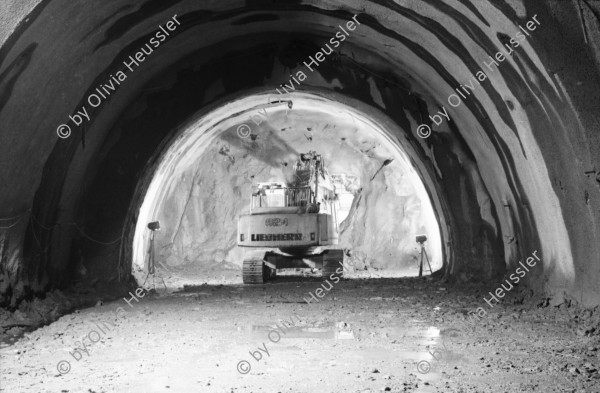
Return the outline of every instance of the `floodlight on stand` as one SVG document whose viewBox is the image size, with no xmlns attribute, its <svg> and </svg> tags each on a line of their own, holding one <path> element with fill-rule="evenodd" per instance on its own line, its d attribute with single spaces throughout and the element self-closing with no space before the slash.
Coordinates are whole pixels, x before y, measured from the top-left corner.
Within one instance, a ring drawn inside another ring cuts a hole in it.
<svg viewBox="0 0 600 393">
<path fill-rule="evenodd" d="M 154 221 L 147 224 L 148 229 L 151 231 L 149 245 L 147 254 L 148 256 L 148 272 L 142 287 L 144 287 L 150 276 L 152 276 L 153 288 L 156 292 L 156 278 L 158 277 L 162 282 L 166 293 L 167 289 L 166 284 L 164 280 L 161 275 L 156 275 L 155 263 L 155 259 L 154 240 L 155 231 L 160 229 L 159 221 Z"/>
<path fill-rule="evenodd" d="M 430 270 L 430 274 L 434 273 L 433 272 L 425 249 L 424 243 L 428 240 L 426 235 L 419 235 L 417 236 L 416 237 L 416 242 L 420 244 L 421 248 L 420 253 L 419 276 L 417 277 L 422 277 L 423 261 L 423 260 L 424 255 L 426 259 Z"/>
</svg>

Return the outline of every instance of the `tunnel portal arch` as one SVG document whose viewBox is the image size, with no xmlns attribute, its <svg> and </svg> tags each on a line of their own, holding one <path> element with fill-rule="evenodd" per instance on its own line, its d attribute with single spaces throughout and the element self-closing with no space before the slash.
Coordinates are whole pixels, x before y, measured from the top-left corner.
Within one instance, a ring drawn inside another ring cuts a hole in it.
<svg viewBox="0 0 600 393">
<path fill-rule="evenodd" d="M 320 90 L 308 91 L 298 91 L 284 95 L 268 91 L 240 94 L 237 98 L 224 101 L 222 106 L 198 113 L 180 127 L 167 144 L 163 144 L 140 180 L 129 214 L 129 226 L 125 235 L 127 241 L 123 243 L 124 260 L 132 260 L 133 275 L 140 285 L 147 273 L 147 254 L 150 232 L 146 227 L 147 223 L 156 220 L 160 211 L 164 206 L 166 196 L 172 191 L 173 185 L 186 169 L 193 165 L 214 140 L 223 134 L 236 138 L 260 137 L 264 130 L 259 124 L 266 119 L 255 116 L 260 113 L 267 117 L 273 117 L 275 112 L 299 112 L 302 116 L 319 117 L 333 113 L 356 126 L 356 130 L 362 134 L 372 134 L 392 155 L 392 160 L 397 160 L 403 169 L 408 169 L 409 177 L 407 181 L 416 187 L 429 228 L 427 247 L 431 259 L 435 262 L 434 266 L 442 266 L 445 254 L 449 251 L 442 247 L 451 225 L 445 217 L 446 203 L 433 188 L 436 184 L 432 178 L 422 179 L 429 174 L 422 165 L 413 169 L 412 164 L 420 162 L 415 151 L 405 152 L 406 141 L 401 138 L 402 132 L 394 122 L 375 108 L 335 92 Z M 245 126 L 253 130 L 245 134 Z M 315 132 L 314 137 L 319 138 L 319 133 Z M 303 132 L 296 129 L 288 132 Z M 274 156 L 278 151 L 271 151 Z"/>
</svg>

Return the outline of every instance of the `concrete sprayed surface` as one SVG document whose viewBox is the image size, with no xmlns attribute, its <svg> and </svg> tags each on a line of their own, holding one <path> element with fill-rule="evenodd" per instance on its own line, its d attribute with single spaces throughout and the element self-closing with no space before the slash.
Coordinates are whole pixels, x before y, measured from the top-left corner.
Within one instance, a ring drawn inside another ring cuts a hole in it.
<svg viewBox="0 0 600 393">
<path fill-rule="evenodd" d="M 530 391 L 551 392 L 600 392 L 600 339 L 587 336 L 572 325 L 572 316 L 566 306 L 540 308 L 523 293 L 514 292 L 491 309 L 483 299 L 490 289 L 475 285 L 455 287 L 428 279 L 342 280 L 325 293 L 318 303 L 310 298 L 316 289 L 329 286 L 319 279 L 287 276 L 267 285 L 253 286 L 199 286 L 166 295 L 148 293 L 130 306 L 121 300 L 66 315 L 50 325 L 28 334 L 16 344 L 2 349 L 2 392 L 121 392 L 125 393 L 158 392 L 514 392 Z M 487 313 L 471 330 L 465 316 L 479 307 L 485 308 Z M 56 365 L 61 361 L 69 361 L 71 370 L 60 376 Z M 85 347 L 77 344 L 87 334 L 95 343 L 85 338 Z M 82 353 L 73 352 L 78 346 Z"/>
</svg>

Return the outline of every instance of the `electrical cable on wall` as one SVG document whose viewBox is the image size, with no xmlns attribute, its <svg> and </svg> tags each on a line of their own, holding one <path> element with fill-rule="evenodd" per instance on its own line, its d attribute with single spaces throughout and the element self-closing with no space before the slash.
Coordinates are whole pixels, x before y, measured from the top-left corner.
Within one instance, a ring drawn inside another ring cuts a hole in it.
<svg viewBox="0 0 600 393">
<path fill-rule="evenodd" d="M 17 225 L 20 221 L 27 213 L 31 211 L 30 209 L 29 209 L 25 211 L 16 216 L 7 218 L 0 218 L 0 222 L 3 221 L 8 221 L 17 220 L 12 224 L 8 226 L 0 226 L 0 229 L 9 229 Z"/>
<path fill-rule="evenodd" d="M 413 94 L 413 91 L 398 83 L 378 74 L 368 69 L 363 66 L 358 62 L 351 57 L 340 52 L 339 56 L 342 57 L 347 58 L 359 68 L 369 74 L 378 78 L 407 92 L 411 95 Z"/>
<path fill-rule="evenodd" d="M 15 226 L 20 222 L 22 217 L 19 217 L 14 223 L 8 226 L 1 226 L 0 229 L 9 229 Z M 2 220 L 1 218 L 0 220 Z"/>
<path fill-rule="evenodd" d="M 82 236 L 91 241 L 98 244 L 105 245 L 112 245 L 117 243 L 122 240 L 122 235 L 117 239 L 113 241 L 107 242 L 100 241 L 92 237 L 87 234 L 78 226 L 76 222 L 62 223 L 58 223 L 51 226 L 46 226 L 41 223 L 32 213 L 29 218 L 33 228 L 33 223 L 37 224 L 41 228 L 46 230 L 50 230 L 56 227 L 67 226 L 73 226 L 79 231 Z M 7 221 L 16 220 L 15 222 L 7 226 L 0 226 L 0 229 L 8 229 L 12 228 L 18 224 L 21 220 L 27 213 L 31 212 L 31 209 L 29 209 L 16 216 L 7 218 L 0 218 L 0 222 L 3 221 Z M 32 227 L 32 232 L 34 239 L 38 245 L 39 249 L 42 250 L 41 244 Z"/>
</svg>

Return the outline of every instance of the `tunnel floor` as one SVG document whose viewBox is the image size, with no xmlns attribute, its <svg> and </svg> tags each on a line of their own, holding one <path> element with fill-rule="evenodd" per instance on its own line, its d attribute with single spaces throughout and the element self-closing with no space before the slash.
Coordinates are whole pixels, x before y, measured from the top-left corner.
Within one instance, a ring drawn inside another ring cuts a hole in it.
<svg viewBox="0 0 600 393">
<path fill-rule="evenodd" d="M 0 350 L 3 374 L 1 391 L 8 392 L 198 392 L 509 392 L 531 391 L 552 392 L 596 392 L 600 390 L 600 339 L 585 334 L 573 321 L 576 317 L 566 307 L 546 307 L 524 293 L 515 292 L 491 309 L 483 299 L 490 288 L 476 285 L 448 285 L 434 279 L 403 278 L 342 280 L 311 300 L 311 295 L 323 284 L 318 278 L 282 277 L 275 282 L 257 286 L 229 285 L 203 285 L 168 294 L 147 293 L 129 306 L 124 299 L 74 312 L 49 325 L 27 334 L 15 344 Z M 465 322 L 467 313 L 482 306 L 488 313 L 472 326 Z"/>
</svg>

